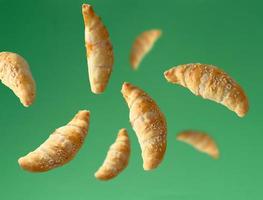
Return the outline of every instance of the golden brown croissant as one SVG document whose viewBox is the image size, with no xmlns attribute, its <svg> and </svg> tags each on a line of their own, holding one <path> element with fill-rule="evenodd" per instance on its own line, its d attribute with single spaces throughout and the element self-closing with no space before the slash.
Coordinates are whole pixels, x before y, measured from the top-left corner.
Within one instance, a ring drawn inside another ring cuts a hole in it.
<svg viewBox="0 0 263 200">
<path fill-rule="evenodd" d="M 116 141 L 112 144 L 102 165 L 95 174 L 95 178 L 102 180 L 107 180 L 111 179 L 115 177 L 122 171 L 127 167 L 129 161 L 130 153 L 130 143 L 128 135 L 126 129 L 120 129 Z"/>
<path fill-rule="evenodd" d="M 130 117 L 130 122 L 136 134 L 142 150 L 143 166 L 144 170 L 150 170 L 155 168 L 159 165 L 163 158 L 166 150 L 166 138 L 167 130 L 166 121 L 164 116 L 157 105 L 152 98 L 148 95 L 142 90 L 135 86 L 129 83 L 124 83 L 121 91 L 123 96 L 127 103 L 130 110 L 129 119 Z"/>
<path fill-rule="evenodd" d="M 81 147 L 87 134 L 87 132 L 89 125 L 89 121 L 90 115 L 89 111 L 83 110 L 78 112 L 75 116 L 68 124 L 57 129 L 50 136 L 44 143 L 40 145 L 37 149 L 23 157 L 18 160 L 19 165 L 24 169 L 28 171 L 35 172 L 44 172 L 60 166 L 64 165 L 74 158 L 77 153 Z"/>
<path fill-rule="evenodd" d="M 87 56 L 88 68 L 89 78 L 92 92 L 97 94 L 102 93 L 105 89 L 107 85 L 112 71 L 114 58 L 113 53 L 113 49 L 109 38 L 109 34 L 106 28 L 99 17 L 94 13 L 92 6 L 83 3 L 82 8 L 82 12 L 84 20 L 85 26 L 85 39 Z"/>
<path fill-rule="evenodd" d="M 188 88 L 191 92 L 204 98 L 220 103 L 224 105 L 229 109 L 235 112 L 239 117 L 243 117 L 248 111 L 249 106 L 248 104 L 248 100 L 242 88 L 229 76 L 224 72 L 216 67 L 211 65 L 196 63 L 192 64 L 186 64 L 177 66 L 170 69 L 164 72 L 164 75 L 167 80 L 172 83 L 181 85 Z"/>
<path fill-rule="evenodd" d="M 161 35 L 161 30 L 153 29 L 155 30 L 152 30 L 146 31 L 140 34 L 136 39 L 133 44 L 130 55 L 130 61 L 132 68 L 136 70 L 144 57 L 152 48 L 154 44 L 159 38 Z"/>
<path fill-rule="evenodd" d="M 22 57 L 19 55 L 15 53 L 9 52 L 0 52 L 0 81 L 5 85 L 11 89 L 20 100 L 22 104 L 26 107 L 30 106 L 33 102 L 35 98 L 36 90 L 35 86 L 35 82 L 30 71 L 27 61 Z"/>
<path fill-rule="evenodd" d="M 215 159 L 217 159 L 219 156 L 219 151 L 217 146 L 214 140 L 208 135 L 204 133 L 195 131 L 184 131 L 179 134 L 176 137 L 178 141 L 181 141 L 191 145 L 192 146 L 196 149 L 202 152 L 206 153 Z"/>
</svg>

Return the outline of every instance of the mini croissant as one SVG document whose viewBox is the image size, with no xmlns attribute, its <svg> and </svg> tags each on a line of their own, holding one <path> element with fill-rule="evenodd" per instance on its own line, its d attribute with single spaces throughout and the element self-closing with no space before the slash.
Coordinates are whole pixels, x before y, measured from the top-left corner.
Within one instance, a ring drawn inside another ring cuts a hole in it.
<svg viewBox="0 0 263 200">
<path fill-rule="evenodd" d="M 177 137 L 176 137 L 178 141 L 181 141 L 191 145 L 196 149 L 209 155 L 215 159 L 217 159 L 219 156 L 219 151 L 217 146 L 214 140 L 208 135 L 204 133 L 195 131 L 184 131 L 177 135 Z"/>
<path fill-rule="evenodd" d="M 142 151 L 143 165 L 144 170 L 151 170 L 157 167 L 161 162 L 164 156 L 166 149 L 166 138 L 167 130 L 166 121 L 164 116 L 157 105 L 152 98 L 148 95 L 142 90 L 135 86 L 129 83 L 124 83 L 121 91 L 123 96 L 127 103 L 130 110 L 129 119 L 130 117 L 130 122 L 136 134 Z"/>
<path fill-rule="evenodd" d="M 91 87 L 91 91 L 96 94 L 102 93 L 105 89 L 107 85 L 112 71 L 114 59 L 113 53 L 113 49 L 109 38 L 109 34 L 106 28 L 103 24 L 100 18 L 95 13 L 92 6 L 83 3 L 82 8 L 82 12 L 84 20 L 85 28 L 85 40 L 87 56 L 88 68 L 89 78 Z"/>
<path fill-rule="evenodd" d="M 152 30 L 146 31 L 140 34 L 136 39 L 133 44 L 130 55 L 130 62 L 133 69 L 136 70 L 144 57 L 153 47 L 154 43 L 158 40 L 161 35 L 161 30 L 153 29 L 155 30 Z"/>
<path fill-rule="evenodd" d="M 35 98 L 36 90 L 35 86 L 35 82 L 30 71 L 29 66 L 26 60 L 18 54 L 10 52 L 0 52 L 0 81 L 5 85 L 11 89 L 20 100 L 22 104 L 26 107 L 30 106 L 33 102 Z"/>
<path fill-rule="evenodd" d="M 95 174 L 95 178 L 102 180 L 108 180 L 114 178 L 126 168 L 128 164 L 130 155 L 130 143 L 128 135 L 126 129 L 120 129 L 116 141 L 111 146 L 104 161 L 102 165 Z"/>
<path fill-rule="evenodd" d="M 191 92 L 204 98 L 220 103 L 224 105 L 229 109 L 235 112 L 239 117 L 243 117 L 248 111 L 249 107 L 247 98 L 243 90 L 231 77 L 221 70 L 214 66 L 205 64 L 195 63 L 197 64 L 186 64 L 171 68 L 164 73 L 165 78 L 172 83 L 181 85 L 188 88 Z"/>
<path fill-rule="evenodd" d="M 89 111 L 83 110 L 78 112 L 75 116 L 68 124 L 57 129 L 50 136 L 44 143 L 40 145 L 37 149 L 23 157 L 18 160 L 19 165 L 24 169 L 31 172 L 44 172 L 55 168 L 64 165 L 74 158 L 77 153 L 81 147 L 87 134 L 87 132 L 89 125 L 89 121 L 90 115 Z"/>
</svg>

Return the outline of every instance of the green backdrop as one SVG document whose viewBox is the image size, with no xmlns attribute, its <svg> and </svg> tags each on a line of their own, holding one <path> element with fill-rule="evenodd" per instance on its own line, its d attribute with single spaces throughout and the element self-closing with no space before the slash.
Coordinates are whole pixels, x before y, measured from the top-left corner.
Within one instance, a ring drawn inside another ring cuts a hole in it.
<svg viewBox="0 0 263 200">
<path fill-rule="evenodd" d="M 217 0 L 164 0 L 160 1 L 146 0 L 91 0 L 87 2 L 83 0 L 0 0 L 0 51 L 12 51 L 23 55 L 28 61 L 37 84 L 37 100 L 30 108 L 24 108 L 14 94 L 6 87 L 0 84 L 0 158 L 0 199 L 7 200 L 71 200 L 94 199 L 131 200 L 136 199 L 149 200 L 165 199 L 196 200 L 258 200 L 263 198 L 262 184 L 263 176 L 262 114 L 263 110 L 262 80 L 263 66 L 262 68 L 263 4 L 260 0 L 241 1 Z M 250 110 L 246 118 L 238 118 L 235 114 L 219 104 L 196 97 L 184 88 L 167 83 L 163 76 L 165 70 L 175 65 L 193 62 L 207 63 L 217 65 L 227 72 L 241 84 L 249 97 Z M 128 119 L 128 109 L 120 92 L 123 81 L 127 81 L 139 86 L 146 91 L 155 99 L 166 116 L 168 124 L 168 146 L 166 156 L 159 168 L 150 172 L 143 171 L 139 145 Z M 82 149 L 74 160 L 65 166 L 46 173 L 36 174 L 29 173 L 19 168 L 17 159 L 35 148 L 45 140 L 54 129 L 67 123 L 79 109 L 88 109 L 92 112 L 89 134 Z M 102 18 L 109 31 L 114 48 L 115 58 L 114 70 L 106 92 L 100 96 L 91 93 L 88 81 L 84 42 L 84 30 L 81 9 L 82 3 L 90 3 Z M 118 130 L 123 127 L 127 128 L 132 142 L 132 153 L 128 168 L 117 178 L 108 182 L 102 182 L 95 179 L 93 174 L 103 161 L 110 144 L 114 141 Z M 216 161 L 186 145 L 175 140 L 176 133 L 186 129 L 194 129 L 206 131 L 214 137 L 219 145 L 221 153 L 220 159 Z M 163 35 L 154 48 L 143 61 L 138 71 L 132 71 L 129 64 L 129 52 L 133 41 L 140 32 L 154 28 L 163 29 Z"/>
</svg>

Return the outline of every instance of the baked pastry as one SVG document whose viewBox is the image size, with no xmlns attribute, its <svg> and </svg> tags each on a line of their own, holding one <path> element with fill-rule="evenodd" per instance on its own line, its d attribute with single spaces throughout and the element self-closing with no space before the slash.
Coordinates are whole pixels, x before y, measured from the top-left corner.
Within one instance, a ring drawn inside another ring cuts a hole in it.
<svg viewBox="0 0 263 200">
<path fill-rule="evenodd" d="M 164 72 L 164 76 L 169 82 L 183 86 L 189 89 L 194 94 L 213 101 L 220 103 L 236 113 L 239 117 L 243 117 L 248 111 L 249 107 L 247 98 L 242 88 L 228 75 L 224 72 L 218 68 L 212 65 L 203 64 L 197 63 L 191 64 L 185 64 L 174 67 Z"/>
<path fill-rule="evenodd" d="M 18 160 L 19 165 L 24 169 L 31 172 L 44 172 L 55 168 L 64 165 L 74 158 L 77 153 L 81 147 L 87 134 L 88 126 L 89 128 L 89 122 L 90 114 L 88 110 L 83 110 L 78 112 L 75 116 L 68 124 L 57 129 L 50 136 L 44 143 L 40 145 L 37 149 L 23 157 Z"/>
<path fill-rule="evenodd" d="M 136 134 L 142 151 L 143 165 L 144 170 L 151 170 L 157 167 L 161 162 L 164 156 L 166 149 L 166 138 L 167 130 L 166 121 L 164 116 L 157 105 L 151 97 L 139 88 L 129 83 L 124 83 L 121 91 L 123 96 L 127 103 L 130 110 L 129 119 L 130 117 L 130 122 Z"/>
<path fill-rule="evenodd" d="M 155 29 L 151 30 L 149 30 L 142 33 L 137 37 L 132 46 L 131 52 L 130 55 L 130 61 L 131 65 L 134 70 L 138 69 L 139 65 L 146 54 L 153 48 L 154 44 L 159 38 L 161 35 L 161 30 Z"/>
<path fill-rule="evenodd" d="M 109 180 L 115 177 L 124 170 L 127 166 L 129 161 L 130 155 L 130 143 L 128 135 L 126 129 L 120 129 L 116 140 L 110 147 L 108 151 L 107 155 L 102 165 L 97 171 L 95 175 L 96 178 L 102 180 Z"/>
<path fill-rule="evenodd" d="M 109 34 L 106 28 L 99 17 L 95 13 L 91 5 L 83 4 L 82 7 L 82 12 L 84 20 L 85 28 L 85 43 L 87 56 L 88 68 L 89 78 L 91 87 L 91 91 L 96 94 L 102 93 L 105 89 L 107 85 L 112 71 L 114 59 L 112 45 L 109 38 Z"/>
<path fill-rule="evenodd" d="M 0 52 L 0 81 L 5 85 L 11 89 L 20 100 L 22 104 L 26 107 L 30 106 L 34 101 L 35 99 L 36 93 L 36 89 L 35 82 L 30 71 L 29 66 L 26 60 L 18 54 L 10 52 Z"/>
<path fill-rule="evenodd" d="M 217 146 L 214 140 L 208 135 L 202 132 L 194 131 L 184 131 L 180 133 L 176 136 L 176 137 L 178 141 L 181 141 L 188 144 L 192 146 L 199 151 L 205 153 L 209 155 L 213 158 L 215 159 L 219 158 L 219 151 Z"/>
</svg>

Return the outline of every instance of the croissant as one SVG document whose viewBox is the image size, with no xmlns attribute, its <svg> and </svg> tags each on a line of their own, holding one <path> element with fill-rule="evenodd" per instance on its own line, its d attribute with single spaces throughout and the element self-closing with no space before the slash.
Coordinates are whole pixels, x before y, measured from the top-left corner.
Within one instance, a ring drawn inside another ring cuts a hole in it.
<svg viewBox="0 0 263 200">
<path fill-rule="evenodd" d="M 139 65 L 144 57 L 152 48 L 154 44 L 159 38 L 161 35 L 161 30 L 153 29 L 155 30 L 152 30 L 146 31 L 140 34 L 133 43 L 130 55 L 130 61 L 131 65 L 134 70 L 138 69 Z"/>
<path fill-rule="evenodd" d="M 0 52 L 0 79 L 4 85 L 5 85 L 11 89 L 20 100 L 22 104 L 26 107 L 30 106 L 33 102 L 35 98 L 36 90 L 35 86 L 35 82 L 30 71 L 27 61 L 22 57 L 19 55 L 15 53 L 9 52 Z"/>
<path fill-rule="evenodd" d="M 124 83 L 121 91 L 123 96 L 127 103 L 130 110 L 129 119 L 130 117 L 130 122 L 136 134 L 142 151 L 143 165 L 144 170 L 151 170 L 157 167 L 161 162 L 164 156 L 166 149 L 166 138 L 167 130 L 166 121 L 164 116 L 157 105 L 152 98 L 148 95 L 142 90 L 135 86 L 129 83 Z"/>
<path fill-rule="evenodd" d="M 91 91 L 96 94 L 102 93 L 105 89 L 107 85 L 112 71 L 114 58 L 113 53 L 113 49 L 109 38 L 109 34 L 106 28 L 103 24 L 100 18 L 95 13 L 92 6 L 83 3 L 82 8 L 82 12 L 84 20 L 85 28 L 85 40 L 87 57 L 88 67 L 89 78 L 91 87 Z"/>
<path fill-rule="evenodd" d="M 201 152 L 207 153 L 209 155 L 215 159 L 217 159 L 219 156 L 219 151 L 217 146 L 214 140 L 208 135 L 204 133 L 195 131 L 184 131 L 177 135 L 177 137 L 176 137 L 178 141 L 181 141 L 191 145 L 195 148 Z"/>
<path fill-rule="evenodd" d="M 19 165 L 24 169 L 31 172 L 44 172 L 55 168 L 64 165 L 74 158 L 77 153 L 81 147 L 87 134 L 88 126 L 89 128 L 89 122 L 90 114 L 88 110 L 83 110 L 78 112 L 75 116 L 68 124 L 57 129 L 50 136 L 44 143 L 40 145 L 37 149 L 23 157 L 18 160 Z"/>
<path fill-rule="evenodd" d="M 231 77 L 221 70 L 216 67 L 212 65 L 203 64 L 197 63 L 192 64 L 186 64 L 177 66 L 170 69 L 164 72 L 164 76 L 169 82 L 180 85 L 186 87 L 193 93 L 202 97 L 222 104 L 228 108 L 236 113 L 239 117 L 243 117 L 248 111 L 249 107 L 247 98 L 243 90 Z"/>
<path fill-rule="evenodd" d="M 107 180 L 111 179 L 115 177 L 127 167 L 130 155 L 130 143 L 128 135 L 126 129 L 120 129 L 116 141 L 112 144 L 102 165 L 95 174 L 95 178 L 102 180 Z"/>
</svg>

